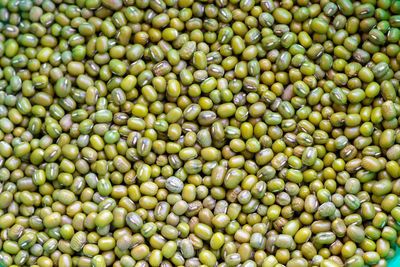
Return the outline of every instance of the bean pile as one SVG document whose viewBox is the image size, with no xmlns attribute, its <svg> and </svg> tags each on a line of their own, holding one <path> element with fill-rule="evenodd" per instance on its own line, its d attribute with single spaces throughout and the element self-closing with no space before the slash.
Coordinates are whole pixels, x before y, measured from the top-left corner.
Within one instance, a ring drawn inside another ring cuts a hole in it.
<svg viewBox="0 0 400 267">
<path fill-rule="evenodd" d="M 0 266 L 67 267 L 145 267 L 149 266 L 268 267 L 385 267 L 400 240 L 400 0 L 395 0 L 74 0 L 0 0 Z"/>
</svg>

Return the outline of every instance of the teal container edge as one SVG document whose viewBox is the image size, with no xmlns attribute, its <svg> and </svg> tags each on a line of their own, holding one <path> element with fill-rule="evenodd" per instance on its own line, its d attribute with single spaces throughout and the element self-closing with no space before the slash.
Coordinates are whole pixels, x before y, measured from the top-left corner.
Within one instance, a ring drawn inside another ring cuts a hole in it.
<svg viewBox="0 0 400 267">
<path fill-rule="evenodd" d="M 400 247 L 396 246 L 395 253 L 396 251 L 396 256 L 390 260 L 388 262 L 388 267 L 399 267 L 400 265 Z"/>
</svg>

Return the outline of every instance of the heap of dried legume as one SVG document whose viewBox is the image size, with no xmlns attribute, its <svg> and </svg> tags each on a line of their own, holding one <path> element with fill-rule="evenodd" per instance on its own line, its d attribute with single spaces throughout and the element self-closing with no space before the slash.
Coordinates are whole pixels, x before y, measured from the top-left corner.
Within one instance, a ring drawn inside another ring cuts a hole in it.
<svg viewBox="0 0 400 267">
<path fill-rule="evenodd" d="M 400 82 L 400 0 L 388 0 L 195 0 L 0 0 L 0 266 L 79 267 L 213 266 L 224 267 L 343 267 L 386 266 L 400 240 Z"/>
</svg>

